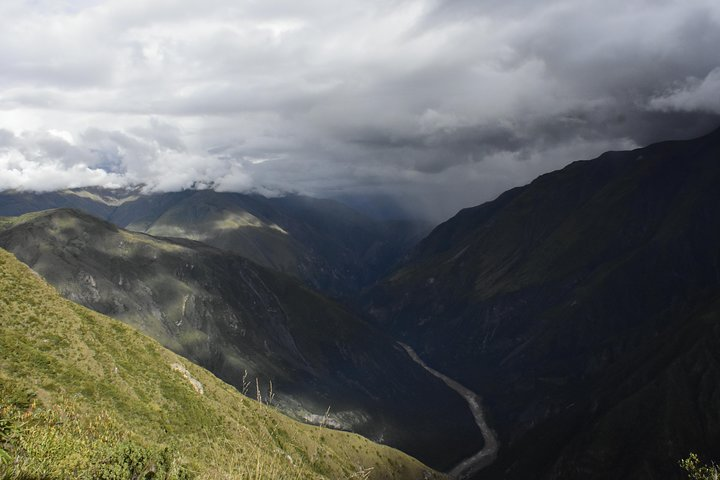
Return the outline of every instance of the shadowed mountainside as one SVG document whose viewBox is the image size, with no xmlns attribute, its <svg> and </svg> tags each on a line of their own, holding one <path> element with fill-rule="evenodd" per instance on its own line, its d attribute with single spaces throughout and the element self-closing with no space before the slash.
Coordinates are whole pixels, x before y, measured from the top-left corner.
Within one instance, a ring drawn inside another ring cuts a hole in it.
<svg viewBox="0 0 720 480">
<path fill-rule="evenodd" d="M 592 161 L 580 161 L 499 196 L 496 200 L 461 212 L 437 228 L 417 246 L 407 262 L 364 296 L 363 303 L 376 324 L 400 337 L 439 370 L 482 395 L 493 426 L 498 429 L 501 445 L 498 461 L 478 478 L 611 478 L 660 479 L 681 477 L 676 461 L 694 450 L 714 459 L 720 455 L 720 397 L 718 369 L 720 321 L 720 130 L 695 140 L 666 142 L 627 152 L 609 152 Z"/>
<path fill-rule="evenodd" d="M 371 219 L 338 202 L 295 195 L 268 199 L 259 195 L 197 190 L 144 195 L 138 190 L 111 190 L 96 188 L 85 188 L 46 193 L 14 192 L 0 192 L 0 215 L 13 216 L 54 208 L 76 208 L 125 228 L 158 236 L 186 238 L 199 241 L 238 254 L 263 266 L 295 276 L 314 288 L 333 295 L 348 295 L 370 284 L 388 271 L 407 250 L 427 231 L 425 225 L 402 221 L 382 222 Z"/>
</svg>

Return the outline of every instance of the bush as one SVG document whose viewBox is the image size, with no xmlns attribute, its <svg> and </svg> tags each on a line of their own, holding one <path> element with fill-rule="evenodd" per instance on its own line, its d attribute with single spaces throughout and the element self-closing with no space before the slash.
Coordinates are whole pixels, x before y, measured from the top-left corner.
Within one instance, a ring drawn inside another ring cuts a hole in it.
<svg viewBox="0 0 720 480">
<path fill-rule="evenodd" d="M 716 480 L 720 479 L 720 468 L 713 464 L 709 465 L 701 464 L 699 457 L 695 454 L 691 453 L 688 458 L 684 459 L 679 462 L 681 468 L 686 471 L 689 479 L 694 480 Z"/>
<path fill-rule="evenodd" d="M 0 409 L 11 407 L 22 409 L 28 409 L 36 399 L 36 394 L 32 391 L 30 389 L 24 388 L 15 383 L 11 383 L 0 378 Z"/>
<path fill-rule="evenodd" d="M 0 408 L 0 480 L 45 479 L 63 479 L 67 478 L 107 480 L 189 480 L 192 476 L 180 463 L 172 450 L 165 446 L 155 445 L 144 445 L 132 439 L 130 432 L 125 432 L 114 419 L 106 414 L 88 416 L 81 413 L 73 402 L 66 401 L 49 409 L 39 407 L 31 399 L 29 405 L 22 409 L 34 395 L 26 391 L 15 404 L 4 400 Z"/>
<path fill-rule="evenodd" d="M 117 480 L 134 479 L 143 480 L 147 479 L 170 480 L 190 480 L 190 475 L 185 469 L 177 465 L 170 450 L 166 448 L 158 449 L 146 448 L 131 442 L 123 442 L 109 449 L 107 457 L 96 465 L 92 477 L 101 480 Z"/>
</svg>

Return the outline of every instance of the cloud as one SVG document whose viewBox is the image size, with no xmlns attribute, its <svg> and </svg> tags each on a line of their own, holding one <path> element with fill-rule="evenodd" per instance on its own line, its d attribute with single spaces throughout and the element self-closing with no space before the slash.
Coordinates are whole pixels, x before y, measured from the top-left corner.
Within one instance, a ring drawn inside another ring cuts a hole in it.
<svg viewBox="0 0 720 480">
<path fill-rule="evenodd" d="M 295 192 L 327 196 L 357 194 L 388 196 L 436 220 L 575 159 L 664 139 L 699 135 L 720 124 L 720 57 L 720 4 L 714 0 L 609 0 L 601 4 L 590 0 L 513 1 L 483 0 L 348 0 L 339 3 L 321 0 L 263 2 L 222 0 L 190 1 L 91 0 L 64 2 L 10 0 L 0 5 L 0 116 L 1 188 L 50 189 L 79 184 L 110 185 L 144 183 L 150 190 L 171 190 L 199 186 L 273 194 Z"/>
<path fill-rule="evenodd" d="M 662 111 L 703 111 L 720 114 L 720 66 L 711 71 L 704 79 L 700 79 L 692 77 L 687 79 L 683 84 L 660 96 L 650 99 L 650 107 Z"/>
<path fill-rule="evenodd" d="M 0 177 L 0 190 L 15 190 L 13 189 L 36 191 L 55 190 L 93 185 L 102 185 L 112 188 L 116 188 L 126 184 L 123 179 L 102 169 L 95 169 L 79 163 L 69 166 L 55 160 L 35 160 L 27 157 L 15 150 L 0 152 L 0 169 L 3 173 Z"/>
</svg>

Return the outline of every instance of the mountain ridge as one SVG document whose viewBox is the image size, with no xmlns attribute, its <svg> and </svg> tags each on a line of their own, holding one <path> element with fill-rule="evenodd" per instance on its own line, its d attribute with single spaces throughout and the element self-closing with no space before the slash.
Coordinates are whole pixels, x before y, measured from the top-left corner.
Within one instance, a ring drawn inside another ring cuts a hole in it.
<svg viewBox="0 0 720 480">
<path fill-rule="evenodd" d="M 371 319 L 414 346 L 431 364 L 484 396 L 492 423 L 498 426 L 503 444 L 497 463 L 484 473 L 493 478 L 607 478 L 612 461 L 588 467 L 581 459 L 597 457 L 602 449 L 631 452 L 635 455 L 614 478 L 681 478 L 673 462 L 687 455 L 673 431 L 694 415 L 688 410 L 664 421 L 668 431 L 657 433 L 662 441 L 649 441 L 646 451 L 633 442 L 576 440 L 567 432 L 588 428 L 604 414 L 583 400 L 584 410 L 566 409 L 588 395 L 606 399 L 605 412 L 616 402 L 620 413 L 602 420 L 616 427 L 633 417 L 615 378 L 637 377 L 635 353 L 641 350 L 652 356 L 662 353 L 647 346 L 659 335 L 668 337 L 685 322 L 700 322 L 693 313 L 720 290 L 720 190 L 720 129 L 698 139 L 666 142 L 627 152 L 609 152 L 594 160 L 576 162 L 503 194 L 491 202 L 461 211 L 420 242 L 403 265 L 365 295 L 363 303 Z M 678 383 L 690 372 L 669 367 L 655 378 Z M 565 432 L 555 440 L 531 448 L 528 438 L 552 438 L 551 432 Z M 719 405 L 710 397 L 699 403 L 703 416 Z M 717 433 L 707 434 L 694 422 L 696 438 L 717 439 Z M 717 455 L 709 439 L 693 447 Z M 673 402 L 686 405 L 680 394 L 660 390 Z M 703 368 L 712 369 L 712 360 L 695 359 Z M 671 352 L 680 360 L 686 354 L 679 348 Z M 718 318 L 712 300 L 708 316 Z"/>
<path fill-rule="evenodd" d="M 31 212 L 63 207 L 76 208 L 130 230 L 161 236 L 194 239 L 243 256 L 263 266 L 296 276 L 312 287 L 334 296 L 345 295 L 371 283 L 391 267 L 424 230 L 425 226 L 411 222 L 386 222 L 374 220 L 337 201 L 300 196 L 269 198 L 256 194 L 245 194 L 207 190 L 187 190 L 176 192 L 144 194 L 136 189 L 117 191 L 94 188 L 41 193 L 15 192 L 0 192 L 0 215 L 15 216 Z"/>
</svg>

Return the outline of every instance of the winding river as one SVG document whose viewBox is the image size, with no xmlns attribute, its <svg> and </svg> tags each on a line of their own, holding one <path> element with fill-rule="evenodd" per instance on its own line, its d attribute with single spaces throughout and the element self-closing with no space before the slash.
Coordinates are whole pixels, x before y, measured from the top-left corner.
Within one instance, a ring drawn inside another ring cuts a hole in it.
<svg viewBox="0 0 720 480">
<path fill-rule="evenodd" d="M 466 479 L 493 463 L 496 458 L 499 446 L 496 436 L 485 420 L 480 397 L 475 393 L 454 380 L 426 365 L 410 346 L 397 342 L 407 353 L 411 359 L 430 373 L 440 379 L 449 387 L 461 395 L 466 401 L 483 436 L 484 446 L 480 451 L 456 465 L 449 473 L 452 478 L 459 479 Z"/>
</svg>

